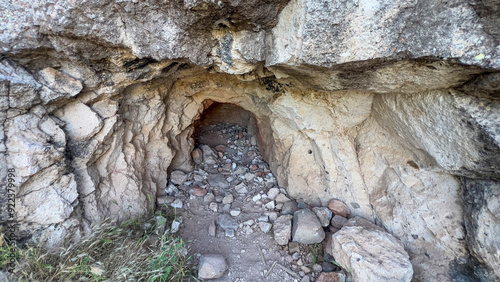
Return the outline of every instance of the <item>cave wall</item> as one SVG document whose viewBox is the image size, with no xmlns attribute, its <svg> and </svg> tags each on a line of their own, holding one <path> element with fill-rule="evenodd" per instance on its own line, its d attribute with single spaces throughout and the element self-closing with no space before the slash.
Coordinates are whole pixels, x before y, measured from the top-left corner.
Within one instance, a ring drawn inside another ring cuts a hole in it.
<svg viewBox="0 0 500 282">
<path fill-rule="evenodd" d="M 324 205 L 333 197 L 344 201 L 354 214 L 381 225 L 402 241 L 412 260 L 416 280 L 449 281 L 467 276 L 487 281 L 499 276 L 500 250 L 498 186 L 500 179 L 500 53 L 498 35 L 491 26 L 498 26 L 499 10 L 483 1 L 334 1 L 300 0 L 267 2 L 263 1 L 148 1 L 19 1 L 0 4 L 5 17 L 0 24 L 0 161 L 0 177 L 5 184 L 7 168 L 16 169 L 16 208 L 19 240 L 38 242 L 52 248 L 91 233 L 91 225 L 107 218 L 122 220 L 147 213 L 165 187 L 172 169 L 190 170 L 193 126 L 208 101 L 237 104 L 255 115 L 259 147 L 281 185 L 294 197 L 315 206 Z M 1 195 L 1 223 L 7 220 L 5 190 Z"/>
</svg>

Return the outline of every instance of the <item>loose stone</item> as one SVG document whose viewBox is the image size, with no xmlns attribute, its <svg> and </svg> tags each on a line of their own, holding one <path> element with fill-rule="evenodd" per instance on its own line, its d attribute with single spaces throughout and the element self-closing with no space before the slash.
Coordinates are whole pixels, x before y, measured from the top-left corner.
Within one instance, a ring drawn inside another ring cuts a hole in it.
<svg viewBox="0 0 500 282">
<path fill-rule="evenodd" d="M 198 272 L 198 279 L 214 279 L 222 277 L 227 268 L 227 264 L 225 259 L 221 255 L 213 254 L 209 254 L 200 256 L 200 262 Z"/>
</svg>

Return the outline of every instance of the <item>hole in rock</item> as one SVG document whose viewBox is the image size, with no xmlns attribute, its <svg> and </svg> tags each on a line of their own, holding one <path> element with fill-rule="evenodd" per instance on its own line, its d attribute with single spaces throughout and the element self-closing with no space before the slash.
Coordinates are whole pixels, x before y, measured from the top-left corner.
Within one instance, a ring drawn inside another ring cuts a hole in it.
<svg viewBox="0 0 500 282">
<path fill-rule="evenodd" d="M 274 176 L 260 154 L 257 142 L 258 129 L 253 114 L 236 105 L 209 101 L 199 119 L 194 122 L 194 132 L 192 136 L 196 144 L 191 155 L 195 164 L 193 171 L 186 173 L 176 170 L 172 171 L 170 181 L 166 193 L 182 207 L 180 235 L 188 245 L 191 254 L 195 260 L 204 254 L 214 253 L 222 255 L 228 263 L 228 273 L 216 281 L 258 281 L 267 273 L 274 261 L 280 264 L 267 277 L 267 281 L 290 281 L 294 279 L 287 271 L 292 268 L 293 260 L 311 266 L 321 261 L 321 247 L 317 245 L 297 245 L 292 251 L 287 248 L 290 234 L 275 239 L 273 227 L 280 216 L 286 215 L 291 228 L 291 214 L 298 209 L 297 203 L 287 195 L 285 189 L 280 189 Z M 305 255 L 298 258 L 300 251 Z M 306 255 L 314 252 L 316 256 Z M 279 246 L 278 240 L 284 241 Z"/>
</svg>

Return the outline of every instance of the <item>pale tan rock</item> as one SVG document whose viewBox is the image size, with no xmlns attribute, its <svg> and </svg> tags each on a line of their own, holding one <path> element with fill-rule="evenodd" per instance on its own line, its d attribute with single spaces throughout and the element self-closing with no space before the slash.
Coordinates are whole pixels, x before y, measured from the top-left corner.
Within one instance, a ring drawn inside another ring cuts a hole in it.
<svg viewBox="0 0 500 282">
<path fill-rule="evenodd" d="M 67 105 L 56 113 L 56 116 L 65 122 L 66 124 L 64 128 L 65 131 L 72 140 L 76 141 L 87 140 L 93 136 L 102 128 L 103 124 L 101 118 L 93 111 L 86 105 L 80 102 L 74 102 Z"/>
<path fill-rule="evenodd" d="M 408 256 L 400 241 L 379 227 L 362 218 L 356 217 L 349 220 L 345 226 L 338 232 L 332 235 L 333 248 L 332 251 L 337 262 L 345 269 L 349 270 L 352 275 L 354 281 L 411 281 L 413 274 L 413 269 Z"/>
<path fill-rule="evenodd" d="M 42 91 L 41 99 L 45 103 L 51 102 L 51 101 L 63 98 L 67 98 L 72 97 L 76 95 L 81 91 L 83 87 L 81 81 L 78 80 L 51 67 L 48 67 L 41 70 L 38 74 L 40 77 L 40 81 L 53 91 Z"/>
</svg>

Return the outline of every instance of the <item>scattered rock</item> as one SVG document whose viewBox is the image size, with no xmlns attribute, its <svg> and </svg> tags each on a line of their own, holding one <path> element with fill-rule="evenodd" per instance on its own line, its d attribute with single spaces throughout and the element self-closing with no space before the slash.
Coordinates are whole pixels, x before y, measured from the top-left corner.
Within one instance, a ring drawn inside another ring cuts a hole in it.
<svg viewBox="0 0 500 282">
<path fill-rule="evenodd" d="M 330 208 L 322 207 L 314 207 L 313 210 L 316 215 L 318 218 L 322 226 L 325 227 L 329 225 L 332 217 L 332 212 L 328 209 Z"/>
<path fill-rule="evenodd" d="M 275 241 L 280 245 L 287 245 L 291 238 L 292 224 L 292 220 L 293 216 L 291 215 L 283 215 L 279 217 L 274 221 L 274 229 L 273 227 Z"/>
<path fill-rule="evenodd" d="M 281 209 L 281 213 L 285 215 L 289 215 L 287 214 L 293 215 L 295 212 L 299 210 L 298 205 L 296 201 L 292 200 L 293 201 L 289 201 L 282 204 L 283 205 Z"/>
<path fill-rule="evenodd" d="M 215 237 L 216 235 L 216 225 L 214 220 L 212 220 L 209 225 L 208 231 L 210 236 Z"/>
<path fill-rule="evenodd" d="M 231 194 L 229 194 L 225 196 L 222 201 L 223 204 L 231 204 L 234 200 L 234 196 Z"/>
<path fill-rule="evenodd" d="M 266 215 L 264 216 L 262 216 L 258 218 L 258 221 L 261 222 L 267 222 L 269 221 L 269 217 Z"/>
<path fill-rule="evenodd" d="M 212 202 L 211 204 L 210 202 L 209 209 L 215 212 L 218 212 L 218 204 L 214 202 Z"/>
<path fill-rule="evenodd" d="M 170 233 L 172 233 L 173 234 L 178 232 L 180 228 L 181 224 L 181 222 L 176 220 L 174 220 L 171 225 Z"/>
<path fill-rule="evenodd" d="M 265 203 L 265 208 L 269 210 L 274 210 L 275 206 L 275 202 L 273 201 L 268 202 L 266 205 Z"/>
<path fill-rule="evenodd" d="M 246 185 L 243 183 L 238 184 L 235 188 L 235 191 L 239 193 L 240 194 L 244 194 L 248 193 L 248 189 Z"/>
<path fill-rule="evenodd" d="M 211 148 L 207 145 L 203 145 L 199 148 L 201 148 L 203 157 L 203 162 L 208 165 L 212 165 L 216 164 L 215 155 L 215 154 Z"/>
<path fill-rule="evenodd" d="M 267 196 L 268 198 L 272 200 L 275 200 L 278 195 L 280 192 L 281 191 L 277 188 L 272 188 L 268 191 Z"/>
<path fill-rule="evenodd" d="M 323 269 L 321 265 L 319 264 L 314 264 L 313 267 L 313 271 L 316 272 L 321 272 Z"/>
<path fill-rule="evenodd" d="M 199 265 L 198 274 L 198 279 L 214 279 L 222 277 L 227 268 L 227 264 L 225 259 L 221 255 L 213 254 L 207 254 L 201 256 Z"/>
<path fill-rule="evenodd" d="M 219 174 L 211 174 L 213 175 L 209 175 L 208 179 L 207 179 L 209 183 L 212 187 L 222 189 L 226 189 L 230 187 L 230 185 L 229 183 L 224 176 L 225 175 Z"/>
<path fill-rule="evenodd" d="M 234 209 L 230 211 L 230 215 L 234 217 L 240 215 L 241 211 L 241 209 L 237 208 L 235 209 Z"/>
<path fill-rule="evenodd" d="M 291 201 L 287 196 L 281 193 L 277 195 L 275 200 L 276 200 L 277 203 L 285 203 Z"/>
<path fill-rule="evenodd" d="M 335 215 L 331 220 L 331 225 L 336 228 L 341 229 L 348 220 L 348 219 L 339 215 Z"/>
<path fill-rule="evenodd" d="M 195 187 L 190 189 L 190 194 L 195 196 L 202 197 L 206 195 L 207 194 L 207 190 L 204 189 L 199 187 Z"/>
<path fill-rule="evenodd" d="M 177 199 L 169 205 L 171 205 L 171 207 L 176 208 L 183 208 L 183 202 L 179 199 Z"/>
<path fill-rule="evenodd" d="M 203 161 L 202 151 L 198 148 L 197 148 L 192 151 L 191 156 L 195 164 L 201 164 Z"/>
<path fill-rule="evenodd" d="M 252 199 L 255 203 L 256 202 L 260 200 L 261 200 L 262 197 L 261 194 L 259 194 L 255 195 Z"/>
<path fill-rule="evenodd" d="M 207 193 L 204 197 L 204 203 L 207 204 L 213 202 L 215 199 L 215 197 L 213 193 Z"/>
<path fill-rule="evenodd" d="M 184 184 L 186 181 L 188 177 L 185 173 L 179 170 L 174 170 L 176 171 L 172 171 L 170 176 L 170 180 L 173 184 L 180 185 Z"/>
<path fill-rule="evenodd" d="M 345 276 L 343 273 L 339 272 L 322 272 L 318 277 L 316 280 L 316 282 L 345 282 L 346 277 Z M 376 281 L 374 280 L 366 280 L 369 281 Z"/>
<path fill-rule="evenodd" d="M 335 260 L 346 269 L 350 269 L 354 281 L 411 281 L 413 274 L 413 270 L 408 255 L 404 249 L 402 244 L 394 237 L 379 227 L 362 218 L 356 217 L 349 220 L 340 231 L 332 235 L 333 245 L 332 251 L 335 256 Z"/>
<path fill-rule="evenodd" d="M 296 242 L 290 242 L 288 245 L 289 253 L 291 254 L 295 253 L 299 253 L 300 252 L 300 248 L 298 243 Z"/>
<path fill-rule="evenodd" d="M 238 222 L 233 219 L 230 215 L 226 214 L 222 214 L 217 218 L 217 222 L 224 230 L 229 229 L 237 230 L 239 226 Z"/>
<path fill-rule="evenodd" d="M 348 206 L 340 200 L 332 199 L 329 204 L 328 207 L 335 215 L 339 215 L 343 217 L 348 218 L 350 214 L 350 211 Z"/>
<path fill-rule="evenodd" d="M 292 231 L 293 241 L 306 244 L 311 244 L 318 243 L 322 242 L 325 237 L 325 234 L 321 225 L 318 219 L 314 213 L 307 209 L 303 209 L 294 213 L 293 220 L 293 229 Z"/>
<path fill-rule="evenodd" d="M 271 230 L 272 224 L 267 222 L 259 222 L 259 228 L 260 228 L 262 232 L 267 233 Z"/>
</svg>

